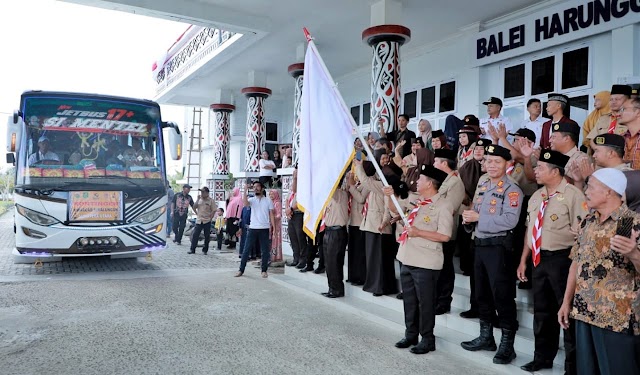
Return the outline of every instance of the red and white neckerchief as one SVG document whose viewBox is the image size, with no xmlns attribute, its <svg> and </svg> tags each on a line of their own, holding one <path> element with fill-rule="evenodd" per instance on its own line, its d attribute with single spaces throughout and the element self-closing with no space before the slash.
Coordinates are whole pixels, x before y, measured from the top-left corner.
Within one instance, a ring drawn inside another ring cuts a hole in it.
<svg viewBox="0 0 640 375">
<path fill-rule="evenodd" d="M 541 237 L 544 217 L 544 213 L 550 199 L 551 199 L 559 193 L 557 191 L 549 196 L 543 199 L 532 231 L 532 256 L 534 267 L 540 263 Z"/>
<path fill-rule="evenodd" d="M 462 153 L 461 155 L 461 159 L 463 160 L 471 156 L 473 149 L 470 147 L 467 151 Z"/>
<path fill-rule="evenodd" d="M 408 228 L 411 227 L 421 207 L 432 203 L 431 198 L 426 200 L 420 201 L 417 202 L 416 207 L 414 207 L 408 216 L 407 220 L 408 226 L 403 231 L 399 237 L 397 242 L 403 245 L 405 244 L 408 238 Z"/>
<path fill-rule="evenodd" d="M 369 201 L 369 199 L 371 195 L 371 193 L 369 193 L 365 201 L 362 211 L 362 215 L 365 217 L 366 217 L 368 209 Z"/>
<path fill-rule="evenodd" d="M 515 169 L 515 164 L 512 164 L 507 168 L 506 173 L 508 175 L 512 175 Z"/>
<path fill-rule="evenodd" d="M 607 133 L 610 134 L 614 134 L 615 129 L 617 125 L 617 121 L 619 117 L 618 115 L 612 115 L 611 114 L 612 120 L 609 126 Z"/>
<path fill-rule="evenodd" d="M 325 209 L 323 214 L 319 229 L 319 232 L 323 232 L 326 228 L 326 224 L 325 222 L 327 213 L 327 209 Z"/>
<path fill-rule="evenodd" d="M 293 201 L 295 197 L 295 193 L 293 192 L 292 192 L 289 197 L 288 201 L 288 205 L 290 208 L 294 208 L 292 206 Z"/>
</svg>

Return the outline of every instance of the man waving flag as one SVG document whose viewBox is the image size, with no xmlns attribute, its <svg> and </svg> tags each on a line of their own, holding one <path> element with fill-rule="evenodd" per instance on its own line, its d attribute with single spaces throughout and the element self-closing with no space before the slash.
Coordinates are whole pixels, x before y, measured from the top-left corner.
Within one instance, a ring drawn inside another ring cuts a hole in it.
<svg viewBox="0 0 640 375">
<path fill-rule="evenodd" d="M 325 208 L 338 185 L 340 177 L 345 173 L 355 154 L 353 145 L 355 124 L 342 99 L 313 42 L 305 28 L 305 33 L 309 42 L 305 57 L 304 78 L 301 102 L 300 145 L 299 151 L 297 197 L 299 205 L 304 212 L 304 230 L 310 238 L 315 239 L 316 230 Z"/>
</svg>

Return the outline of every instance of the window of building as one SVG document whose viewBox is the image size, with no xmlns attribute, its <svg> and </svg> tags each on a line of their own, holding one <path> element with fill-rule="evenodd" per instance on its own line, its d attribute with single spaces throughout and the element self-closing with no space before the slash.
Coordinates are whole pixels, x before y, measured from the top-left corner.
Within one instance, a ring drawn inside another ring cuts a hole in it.
<svg viewBox="0 0 640 375">
<path fill-rule="evenodd" d="M 277 127 L 278 129 L 278 124 L 273 122 L 267 122 L 266 124 L 266 128 L 265 141 L 276 142 L 278 141 L 278 134 Z"/>
<path fill-rule="evenodd" d="M 440 98 L 439 107 L 439 112 L 449 112 L 455 110 L 455 81 L 451 82 L 444 83 L 440 85 L 440 91 L 439 100 Z"/>
<path fill-rule="evenodd" d="M 541 59 L 532 61 L 531 74 L 531 95 L 536 95 L 553 92 L 555 85 L 555 55 Z"/>
<path fill-rule="evenodd" d="M 362 124 L 368 124 L 370 123 L 371 115 L 371 105 L 370 103 L 366 103 L 362 105 Z"/>
<path fill-rule="evenodd" d="M 436 110 L 436 105 L 435 107 L 436 97 L 436 86 L 431 86 L 421 90 L 421 114 L 434 113 Z"/>
<path fill-rule="evenodd" d="M 360 125 L 360 106 L 354 106 L 350 108 L 351 114 L 356 124 Z"/>
<path fill-rule="evenodd" d="M 504 98 L 509 98 L 521 96 L 525 95 L 525 63 L 505 68 L 504 73 Z"/>
<path fill-rule="evenodd" d="M 565 52 L 562 57 L 562 81 L 561 85 L 562 89 L 567 89 L 584 86 L 588 85 L 589 57 L 589 47 L 584 47 L 576 50 Z"/>
<path fill-rule="evenodd" d="M 417 102 L 417 91 L 412 91 L 405 94 L 404 93 L 403 109 L 403 113 L 407 115 L 411 118 L 415 118 L 417 112 L 416 108 Z"/>
</svg>

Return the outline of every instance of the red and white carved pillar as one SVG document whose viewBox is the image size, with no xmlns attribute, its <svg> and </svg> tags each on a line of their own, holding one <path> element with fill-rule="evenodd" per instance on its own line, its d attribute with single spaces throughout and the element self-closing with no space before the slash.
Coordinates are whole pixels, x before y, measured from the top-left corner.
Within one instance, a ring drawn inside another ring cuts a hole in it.
<svg viewBox="0 0 640 375">
<path fill-rule="evenodd" d="M 292 165 L 296 165 L 298 161 L 298 157 L 300 144 L 300 121 L 301 102 L 303 83 L 304 63 L 298 63 L 288 66 L 288 73 L 295 79 L 294 106 L 294 118 L 292 142 Z"/>
<path fill-rule="evenodd" d="M 264 100 L 271 95 L 272 91 L 264 87 L 245 87 L 240 92 L 247 97 L 246 141 L 245 162 L 245 172 L 258 172 L 261 153 L 265 148 L 265 142 L 266 124 L 264 114 Z"/>
<path fill-rule="evenodd" d="M 212 174 L 213 180 L 213 195 L 215 201 L 221 201 L 225 199 L 224 195 L 225 191 L 224 186 L 224 181 L 228 178 L 229 168 L 228 162 L 229 156 L 230 128 L 230 115 L 235 110 L 235 106 L 231 104 L 226 104 L 221 103 L 209 105 L 214 115 L 214 122 L 212 138 L 214 140 L 213 145 L 214 157 Z"/>
<path fill-rule="evenodd" d="M 411 30 L 401 25 L 379 25 L 365 29 L 362 34 L 362 40 L 373 48 L 372 67 L 371 108 L 371 122 L 373 130 L 377 130 L 379 118 L 383 120 L 384 127 L 387 132 L 397 128 L 396 122 L 400 106 L 400 47 L 411 39 Z"/>
</svg>

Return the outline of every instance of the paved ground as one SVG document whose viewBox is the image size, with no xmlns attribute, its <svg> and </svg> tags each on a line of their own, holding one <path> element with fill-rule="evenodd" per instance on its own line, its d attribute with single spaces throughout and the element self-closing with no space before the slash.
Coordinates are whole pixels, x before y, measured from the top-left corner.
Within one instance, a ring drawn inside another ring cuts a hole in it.
<svg viewBox="0 0 640 375">
<path fill-rule="evenodd" d="M 249 269 L 243 278 L 231 277 L 238 266 L 233 255 L 187 255 L 185 246 L 169 249 L 149 262 L 143 259 L 109 261 L 86 259 L 45 264 L 40 270 L 28 265 L 14 265 L 7 256 L 11 248 L 11 214 L 0 217 L 0 354 L 0 374 L 11 374 L 395 374 L 489 374 L 493 373 L 463 358 L 437 351 L 424 356 L 416 356 L 392 346 L 402 333 L 335 309 L 322 302 L 260 278 L 258 269 Z"/>
</svg>

